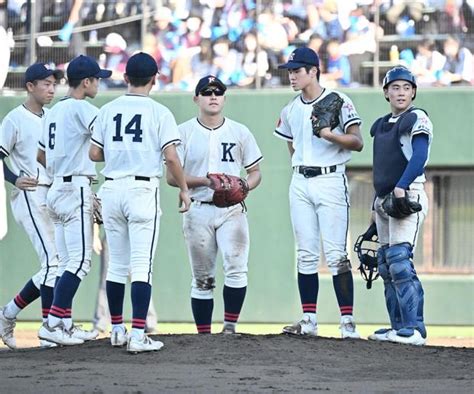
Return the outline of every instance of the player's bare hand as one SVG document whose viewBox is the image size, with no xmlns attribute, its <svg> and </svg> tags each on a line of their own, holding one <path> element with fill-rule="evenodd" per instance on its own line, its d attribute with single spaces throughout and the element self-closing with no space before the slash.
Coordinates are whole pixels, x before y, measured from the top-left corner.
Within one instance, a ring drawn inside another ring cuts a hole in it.
<svg viewBox="0 0 474 394">
<path fill-rule="evenodd" d="M 15 183 L 15 186 L 21 190 L 32 191 L 36 190 L 36 186 L 38 185 L 38 180 L 35 178 L 30 177 L 26 176 L 20 176 L 22 177 L 18 177 Z"/>
<path fill-rule="evenodd" d="M 402 198 L 405 197 L 406 191 L 404 189 L 397 187 L 395 187 L 393 191 L 394 195 L 398 198 Z"/>
<path fill-rule="evenodd" d="M 320 137 L 326 140 L 331 141 L 331 137 L 333 136 L 333 133 L 332 133 L 330 128 L 328 127 L 326 127 L 320 130 Z"/>
<path fill-rule="evenodd" d="M 187 212 L 189 210 L 191 203 L 191 199 L 188 191 L 180 191 L 179 196 L 179 202 L 180 206 L 179 211 L 181 213 Z"/>
</svg>

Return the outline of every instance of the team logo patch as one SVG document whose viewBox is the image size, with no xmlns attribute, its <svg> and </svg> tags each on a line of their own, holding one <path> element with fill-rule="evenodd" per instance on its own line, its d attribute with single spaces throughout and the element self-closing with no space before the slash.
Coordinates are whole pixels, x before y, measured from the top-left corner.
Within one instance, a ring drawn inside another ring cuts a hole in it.
<svg viewBox="0 0 474 394">
<path fill-rule="evenodd" d="M 51 68 L 49 64 L 44 64 L 44 66 L 47 70 L 51 70 Z"/>
<path fill-rule="evenodd" d="M 209 77 L 208 79 L 208 83 L 211 83 L 215 81 L 215 77 Z"/>
</svg>

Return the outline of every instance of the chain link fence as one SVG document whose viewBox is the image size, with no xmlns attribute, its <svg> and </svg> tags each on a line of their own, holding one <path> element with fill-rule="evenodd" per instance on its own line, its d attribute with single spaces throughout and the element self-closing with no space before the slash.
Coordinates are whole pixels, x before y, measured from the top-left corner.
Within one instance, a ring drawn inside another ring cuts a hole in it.
<svg viewBox="0 0 474 394">
<path fill-rule="evenodd" d="M 71 58 L 79 54 L 87 54 L 101 60 L 102 64 L 120 72 L 127 58 L 137 50 L 144 50 L 154 55 L 161 69 L 161 88 L 173 90 L 190 90 L 199 73 L 214 72 L 230 86 L 256 88 L 287 85 L 287 75 L 277 64 L 284 62 L 292 49 L 306 44 L 320 53 L 323 84 L 328 87 L 351 86 L 378 86 L 386 70 L 401 63 L 414 71 L 422 85 L 472 84 L 472 65 L 474 2 L 465 0 L 366 0 L 362 1 L 336 0 L 217 0 L 0 0 L 0 29 L 5 29 L 6 37 L 3 44 L 10 56 L 5 89 L 22 89 L 21 76 L 27 66 L 38 60 L 64 69 Z"/>
</svg>

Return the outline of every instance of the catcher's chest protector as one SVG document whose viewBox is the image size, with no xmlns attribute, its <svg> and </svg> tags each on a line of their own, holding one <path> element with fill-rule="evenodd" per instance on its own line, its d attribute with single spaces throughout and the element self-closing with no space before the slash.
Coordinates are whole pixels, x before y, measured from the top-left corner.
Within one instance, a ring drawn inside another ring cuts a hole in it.
<svg viewBox="0 0 474 394">
<path fill-rule="evenodd" d="M 408 162 L 402 150 L 400 143 L 400 135 L 410 132 L 417 119 L 415 114 L 410 111 L 402 115 L 395 124 L 387 121 L 391 118 L 391 114 L 377 120 L 372 127 L 371 134 L 374 138 L 373 151 L 373 173 L 374 185 L 377 196 L 382 197 L 386 195 L 392 191 L 401 177 L 406 167 Z"/>
</svg>

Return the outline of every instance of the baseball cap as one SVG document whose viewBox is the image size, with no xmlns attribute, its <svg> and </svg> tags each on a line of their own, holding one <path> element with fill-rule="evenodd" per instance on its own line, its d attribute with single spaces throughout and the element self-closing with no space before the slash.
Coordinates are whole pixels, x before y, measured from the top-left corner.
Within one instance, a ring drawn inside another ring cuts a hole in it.
<svg viewBox="0 0 474 394">
<path fill-rule="evenodd" d="M 109 70 L 101 69 L 96 61 L 92 58 L 84 55 L 80 55 L 72 60 L 69 64 L 67 71 L 67 75 L 68 79 L 73 80 L 81 80 L 85 78 L 93 77 L 98 78 L 109 78 L 113 72 Z"/>
<path fill-rule="evenodd" d="M 158 67 L 156 62 L 154 58 L 148 54 L 143 52 L 140 52 L 130 57 L 126 65 L 126 70 L 125 72 L 128 76 L 136 78 L 145 78 L 153 76 L 158 73 Z"/>
<path fill-rule="evenodd" d="M 47 78 L 52 75 L 58 80 L 62 78 L 65 74 L 60 70 L 54 69 L 49 66 L 49 64 L 43 63 L 35 63 L 27 68 L 24 78 L 25 79 L 25 83 L 30 82 L 37 80 L 42 80 Z"/>
<path fill-rule="evenodd" d="M 225 84 L 220 80 L 216 77 L 212 75 L 208 75 L 200 79 L 196 86 L 195 91 L 195 96 L 198 96 L 200 91 L 204 90 L 210 86 L 215 86 L 223 90 L 225 92 L 227 88 Z"/>
<path fill-rule="evenodd" d="M 301 47 L 294 50 L 290 55 L 288 59 L 288 62 L 278 66 L 279 69 L 297 69 L 306 66 L 315 66 L 319 68 L 319 57 L 315 51 L 307 47 Z"/>
</svg>

